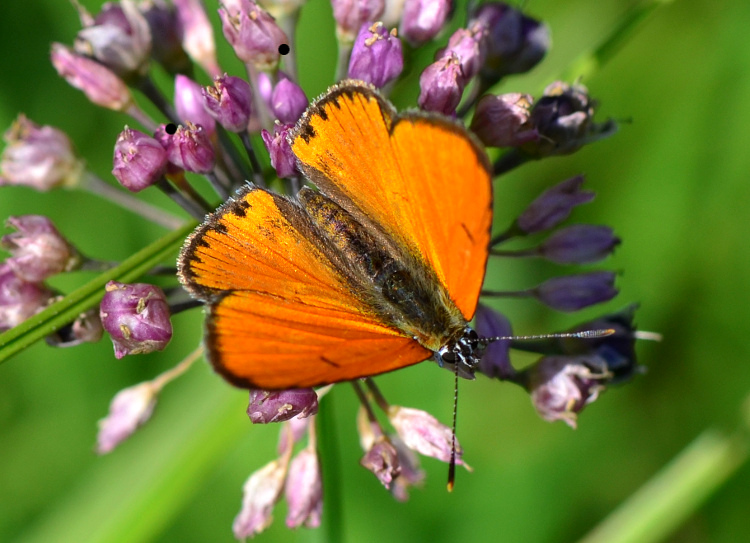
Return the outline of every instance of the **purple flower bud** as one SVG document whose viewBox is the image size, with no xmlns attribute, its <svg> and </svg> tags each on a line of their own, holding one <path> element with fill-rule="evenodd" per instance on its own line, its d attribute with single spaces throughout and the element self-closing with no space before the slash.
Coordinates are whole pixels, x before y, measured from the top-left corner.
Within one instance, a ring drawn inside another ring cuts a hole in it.
<svg viewBox="0 0 750 543">
<path fill-rule="evenodd" d="M 400 475 L 401 471 L 399 463 L 398 452 L 389 439 L 381 434 L 374 442 L 360 462 L 361 465 L 373 473 L 378 479 L 387 489 L 391 489 L 391 483 Z"/>
<path fill-rule="evenodd" d="M 277 449 L 281 457 L 287 453 L 291 454 L 289 451 L 306 435 L 311 424 L 314 424 L 315 416 L 304 416 L 308 418 L 300 418 L 300 416 L 296 416 L 282 423 L 279 434 L 279 441 Z"/>
<path fill-rule="evenodd" d="M 316 451 L 308 447 L 299 452 L 291 462 L 286 482 L 285 493 L 288 509 L 286 524 L 289 528 L 296 528 L 303 525 L 307 527 L 314 528 L 320 525 L 322 509 L 322 483 L 319 463 Z"/>
<path fill-rule="evenodd" d="M 559 311 L 572 312 L 577 311 L 585 307 L 610 300 L 616 296 L 618 292 L 614 286 L 615 274 L 607 271 L 598 271 L 589 273 L 551 278 L 532 290 L 533 294 L 544 304 Z"/>
<path fill-rule="evenodd" d="M 265 424 L 286 421 L 296 416 L 303 419 L 318 412 L 318 396 L 312 388 L 306 389 L 292 389 L 280 391 L 268 391 L 257 389 L 250 390 L 250 399 L 247 413 L 254 424 Z"/>
<path fill-rule="evenodd" d="M 396 406 L 391 406 L 388 411 L 389 420 L 396 431 L 407 447 L 423 455 L 433 457 L 445 462 L 449 462 L 452 454 L 453 433 L 450 427 L 443 425 L 427 412 L 415 409 Z M 465 465 L 462 459 L 463 452 L 456 439 L 456 464 Z"/>
<path fill-rule="evenodd" d="M 72 322 L 57 329 L 53 334 L 46 336 L 45 339 L 48 345 L 60 348 L 69 347 L 73 347 L 87 342 L 92 343 L 97 342 L 102 338 L 103 332 L 103 328 L 99 314 L 99 308 L 95 307 L 81 314 Z"/>
<path fill-rule="evenodd" d="M 58 73 L 72 86 L 81 90 L 92 103 L 116 111 L 126 111 L 133 105 L 133 99 L 125 83 L 112 71 L 96 61 L 73 52 L 70 48 L 58 43 L 52 43 L 51 61 Z"/>
<path fill-rule="evenodd" d="M 621 241 L 615 236 L 612 229 L 606 226 L 586 225 L 581 225 L 574 225 L 558 230 L 547 238 L 537 249 L 539 255 L 553 262 L 561 264 L 579 264 L 596 262 L 608 256 Z"/>
<path fill-rule="evenodd" d="M 179 119 L 183 122 L 189 122 L 204 128 L 208 134 L 214 134 L 216 122 L 206 107 L 203 95 L 203 87 L 186 76 L 178 74 L 175 79 L 174 99 L 175 109 Z"/>
<path fill-rule="evenodd" d="M 17 276 L 8 264 L 0 262 L 0 333 L 16 326 L 47 306 L 54 294 L 42 285 L 26 281 Z"/>
<path fill-rule="evenodd" d="M 529 71 L 544 57 L 550 44 L 549 30 L 547 26 L 531 18 L 525 16 L 519 11 L 502 2 L 487 2 L 478 8 L 472 20 L 485 26 L 488 31 L 487 58 L 482 68 L 482 76 L 490 86 L 506 75 Z"/>
<path fill-rule="evenodd" d="M 187 171 L 197 173 L 209 173 L 213 171 L 215 164 L 215 153 L 209 136 L 202 126 L 197 126 L 188 121 L 185 126 L 180 125 L 174 134 L 169 137 L 166 149 L 169 162 L 174 165 Z"/>
<path fill-rule="evenodd" d="M 151 417 L 157 401 L 158 390 L 149 380 L 135 386 L 121 390 L 112 400 L 107 417 L 99 421 L 99 431 L 97 437 L 97 454 L 104 454 L 111 451 L 124 440 L 130 436 Z"/>
<path fill-rule="evenodd" d="M 276 459 L 254 473 L 248 478 L 243 487 L 243 496 L 241 510 L 235 518 L 233 524 L 233 532 L 236 539 L 243 540 L 260 532 L 269 526 L 272 520 L 272 509 L 281 496 L 288 468 L 288 462 L 284 459 Z"/>
<path fill-rule="evenodd" d="M 122 186 L 132 192 L 137 192 L 150 186 L 160 180 L 166 171 L 168 158 L 165 150 L 157 140 L 143 133 L 126 126 L 119 136 L 115 144 L 112 173 Z"/>
<path fill-rule="evenodd" d="M 529 205 L 522 213 L 516 221 L 517 226 L 524 232 L 529 234 L 547 230 L 556 226 L 567 218 L 574 207 L 592 201 L 595 195 L 593 192 L 579 190 L 584 181 L 583 176 L 576 176 L 546 190 Z"/>
<path fill-rule="evenodd" d="M 261 132 L 261 136 L 266 147 L 270 155 L 271 164 L 276 171 L 279 178 L 286 178 L 291 177 L 299 173 L 296 165 L 296 161 L 287 138 L 288 133 L 292 130 L 293 125 L 280 125 L 276 124 L 274 128 L 274 136 L 264 129 Z"/>
<path fill-rule="evenodd" d="M 243 132 L 247 130 L 247 126 L 250 119 L 252 108 L 252 92 L 249 83 L 240 78 L 229 76 L 225 75 L 215 78 L 213 86 L 202 88 L 203 104 L 208 113 L 220 124 L 226 129 L 232 132 Z"/>
<path fill-rule="evenodd" d="M 369 23 L 379 20 L 385 9 L 385 0 L 331 0 L 334 18 L 337 24 L 337 35 L 339 40 L 345 43 L 352 43 L 363 24 Z"/>
<path fill-rule="evenodd" d="M 597 357 L 547 356 L 542 358 L 530 368 L 526 370 L 527 386 L 533 404 L 542 418 L 550 422 L 561 420 L 575 429 L 577 415 L 585 406 L 594 401 L 605 388 L 605 384 L 611 376 Z"/>
<path fill-rule="evenodd" d="M 286 77 L 280 79 L 274 88 L 271 97 L 271 109 L 278 120 L 283 124 L 295 124 L 304 112 L 309 104 L 307 97 L 301 87 Z"/>
<path fill-rule="evenodd" d="M 115 350 L 115 356 L 119 359 L 130 354 L 142 354 L 164 349 L 172 337 L 172 328 L 169 307 L 164 293 L 156 286 L 141 283 L 135 284 L 125 284 L 111 281 L 105 287 L 106 291 L 100 306 L 100 316 L 105 330 L 111 335 Z"/>
<path fill-rule="evenodd" d="M 106 3 L 94 20 L 77 34 L 75 45 L 76 52 L 96 60 L 127 81 L 141 78 L 148 70 L 151 51 L 151 34 L 148 23 L 132 0 L 123 0 L 119 3 Z"/>
<path fill-rule="evenodd" d="M 36 215 L 13 216 L 7 220 L 6 225 L 18 231 L 4 236 L 0 240 L 0 246 L 10 252 L 12 256 L 5 261 L 17 276 L 28 282 L 41 282 L 54 275 L 62 272 L 77 269 L 83 260 L 78 252 L 59 232 L 50 219 L 44 216 Z"/>
<path fill-rule="evenodd" d="M 517 374 L 510 361 L 509 351 L 511 344 L 511 340 L 500 340 L 488 344 L 480 360 L 479 371 L 489 377 L 496 377 L 500 379 L 508 379 Z M 499 337 L 512 335 L 512 329 L 510 321 L 503 315 L 482 304 L 478 304 L 475 316 L 476 322 L 476 331 L 481 338 Z"/>
<path fill-rule="evenodd" d="M 450 14 L 452 6 L 451 0 L 405 0 L 403 10 L 399 32 L 412 46 L 416 47 L 434 38 L 444 27 Z"/>
<path fill-rule="evenodd" d="M 538 131 L 529 124 L 532 99 L 530 95 L 518 93 L 510 93 L 501 95 L 486 95 L 479 99 L 471 125 L 471 129 L 487 147 L 516 147 L 531 141 L 536 141 L 539 137 Z"/>
<path fill-rule="evenodd" d="M 382 23 L 378 22 L 371 25 L 366 23 L 362 26 L 354 44 L 349 63 L 348 78 L 362 80 L 380 88 L 398 77 L 403 69 L 403 56 L 401 43 L 397 36 L 395 29 L 389 33 Z"/>
<path fill-rule="evenodd" d="M 612 329 L 616 332 L 611 335 L 594 339 L 568 338 L 560 340 L 561 354 L 574 355 L 593 355 L 603 360 L 607 369 L 612 375 L 610 382 L 617 383 L 627 380 L 639 371 L 635 349 L 636 329 L 633 321 L 638 304 L 631 304 L 623 310 L 591 320 L 574 327 L 572 331 Z"/>
<path fill-rule="evenodd" d="M 177 11 L 178 21 L 178 32 L 184 49 L 191 58 L 212 77 L 219 76 L 221 72 L 217 61 L 213 29 L 201 0 L 172 0 Z"/>
<path fill-rule="evenodd" d="M 587 89 L 582 85 L 570 85 L 560 82 L 551 83 L 545 90 L 543 97 L 535 104 L 531 112 L 531 123 L 538 131 L 541 136 L 539 140 L 522 146 L 523 151 L 530 156 L 536 158 L 573 153 L 584 145 L 611 136 L 616 130 L 618 125 L 612 120 L 599 124 L 593 122 L 595 103 L 589 98 Z"/>
<path fill-rule="evenodd" d="M 475 22 L 469 29 L 461 28 L 455 31 L 449 40 L 446 48 L 439 52 L 439 56 L 455 55 L 458 59 L 461 65 L 462 72 L 466 81 L 470 80 L 479 73 L 480 68 L 483 64 L 486 53 L 486 30 L 484 26 Z"/>
<path fill-rule="evenodd" d="M 427 67 L 420 76 L 420 95 L 418 101 L 420 108 L 429 111 L 439 112 L 448 115 L 454 115 L 459 104 L 466 82 L 461 68 L 459 59 L 454 55 L 449 55 L 441 58 Z"/>
<path fill-rule="evenodd" d="M 139 8 L 147 22 L 151 33 L 152 43 L 152 57 L 164 67 L 170 74 L 185 73 L 190 73 L 191 62 L 182 46 L 180 38 L 180 28 L 176 8 L 165 0 L 153 0 L 139 4 Z"/>
<path fill-rule="evenodd" d="M 279 27 L 271 16 L 251 0 L 220 0 L 221 7 L 218 11 L 221 19 L 223 32 L 238 58 L 247 64 L 251 64 L 260 70 L 268 70 L 275 69 L 278 65 L 280 54 L 278 49 L 281 44 L 289 43 L 287 36 Z"/>
<path fill-rule="evenodd" d="M 403 441 L 396 435 L 390 435 L 391 442 L 395 447 L 398 453 L 398 461 L 400 468 L 400 473 L 394 480 L 390 489 L 391 493 L 395 499 L 402 502 L 407 501 L 409 497 L 408 490 L 411 486 L 420 485 L 423 481 L 425 476 L 424 472 L 420 469 L 419 460 L 415 453 L 405 445 Z"/>
<path fill-rule="evenodd" d="M 0 158 L 0 185 L 21 185 L 30 187 L 40 191 L 46 191 L 56 187 L 77 185 L 84 171 L 84 162 L 76 156 L 71 142 L 65 133 L 51 126 L 38 126 L 21 114 L 3 136 L 7 144 Z"/>
</svg>

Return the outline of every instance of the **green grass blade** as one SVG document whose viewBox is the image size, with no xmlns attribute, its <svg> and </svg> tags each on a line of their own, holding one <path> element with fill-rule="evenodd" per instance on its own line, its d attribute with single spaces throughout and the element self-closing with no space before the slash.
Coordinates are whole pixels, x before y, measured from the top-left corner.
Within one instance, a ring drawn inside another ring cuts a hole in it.
<svg viewBox="0 0 750 543">
<path fill-rule="evenodd" d="M 137 279 L 158 264 L 164 262 L 176 252 L 187 236 L 195 227 L 197 223 L 190 221 L 180 228 L 169 233 L 124 261 L 119 265 L 106 271 L 44 310 L 10 330 L 0 335 L 0 363 L 72 321 L 80 314 L 98 303 L 104 294 L 104 286 L 109 281 L 131 282 Z"/>
</svg>

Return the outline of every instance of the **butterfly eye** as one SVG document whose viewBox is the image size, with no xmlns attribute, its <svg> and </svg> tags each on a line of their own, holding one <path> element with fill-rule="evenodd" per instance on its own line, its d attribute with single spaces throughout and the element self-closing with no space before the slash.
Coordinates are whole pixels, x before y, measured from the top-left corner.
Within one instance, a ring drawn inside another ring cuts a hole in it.
<svg viewBox="0 0 750 543">
<path fill-rule="evenodd" d="M 454 352 L 447 350 L 445 352 L 441 352 L 440 354 L 443 361 L 444 362 L 450 364 L 455 364 L 458 360 L 458 355 Z"/>
</svg>

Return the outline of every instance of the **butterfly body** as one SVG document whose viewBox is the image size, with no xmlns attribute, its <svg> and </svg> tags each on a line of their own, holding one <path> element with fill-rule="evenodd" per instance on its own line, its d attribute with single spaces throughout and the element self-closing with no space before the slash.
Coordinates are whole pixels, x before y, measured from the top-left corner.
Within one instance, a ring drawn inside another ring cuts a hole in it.
<svg viewBox="0 0 750 543">
<path fill-rule="evenodd" d="M 491 191 L 486 157 L 468 133 L 450 120 L 416 114 L 399 116 L 375 91 L 361 83 L 347 82 L 334 88 L 312 105 L 298 124 L 290 141 L 302 172 L 318 189 L 303 188 L 294 199 L 248 185 L 207 219 L 186 242 L 179 260 L 180 277 L 187 290 L 207 304 L 206 346 L 208 357 L 219 373 L 238 386 L 275 389 L 312 386 L 383 373 L 434 357 L 449 365 L 460 362 L 467 377 L 476 363 L 477 337 L 467 324 L 473 315 L 484 274 L 491 221 Z"/>
</svg>

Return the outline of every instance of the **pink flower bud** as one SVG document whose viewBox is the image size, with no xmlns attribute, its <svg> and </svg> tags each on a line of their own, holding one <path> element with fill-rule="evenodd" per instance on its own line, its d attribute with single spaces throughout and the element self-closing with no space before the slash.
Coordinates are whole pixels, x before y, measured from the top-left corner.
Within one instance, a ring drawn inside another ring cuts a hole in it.
<svg viewBox="0 0 750 543">
<path fill-rule="evenodd" d="M 390 489 L 392 481 L 400 475 L 401 469 L 398 456 L 398 452 L 389 439 L 381 435 L 376 439 L 371 447 L 366 452 L 365 456 L 361 459 L 360 464 L 373 473 L 384 486 L 388 489 Z"/>
<path fill-rule="evenodd" d="M 215 164 L 215 152 L 209 137 L 203 127 L 187 122 L 185 126 L 179 126 L 174 134 L 170 135 L 167 141 L 166 151 L 170 163 L 189 172 L 200 173 L 209 173 L 213 171 Z"/>
<path fill-rule="evenodd" d="M 157 140 L 139 131 L 126 127 L 119 136 L 115 145 L 113 162 L 114 166 L 112 172 L 122 186 L 133 192 L 137 192 L 146 188 L 159 181 L 165 173 L 168 159 L 166 151 Z"/>
<path fill-rule="evenodd" d="M 289 43 L 287 36 L 279 27 L 271 16 L 251 0 L 220 0 L 221 7 L 218 11 L 221 19 L 223 32 L 227 40 L 233 48 L 237 57 L 245 63 L 254 65 L 258 70 L 270 70 L 278 66 L 280 56 L 279 45 Z"/>
<path fill-rule="evenodd" d="M 592 201 L 595 195 L 590 191 L 582 191 L 581 186 L 584 181 L 583 176 L 577 176 L 560 183 L 546 190 L 529 205 L 521 214 L 515 223 L 524 233 L 535 233 L 555 227 L 567 218 L 576 206 Z"/>
<path fill-rule="evenodd" d="M 411 44 L 416 47 L 434 38 L 444 27 L 451 11 L 452 0 L 405 0 L 399 33 Z"/>
<path fill-rule="evenodd" d="M 281 391 L 268 391 L 256 389 L 250 390 L 250 400 L 247 412 L 252 422 L 256 424 L 262 424 L 286 421 L 296 416 L 303 419 L 318 412 L 318 396 L 312 388 L 305 389 L 292 389 Z"/>
<path fill-rule="evenodd" d="M 282 125 L 276 124 L 274 127 L 274 135 L 264 129 L 261 132 L 261 136 L 266 147 L 270 155 L 271 164 L 276 171 L 279 178 L 284 178 L 291 177 L 298 174 L 295 157 L 287 140 L 287 135 L 294 125 Z"/>
<path fill-rule="evenodd" d="M 36 215 L 13 216 L 7 220 L 6 225 L 18 231 L 4 236 L 0 240 L 0 246 L 9 251 L 12 256 L 5 261 L 18 277 L 30 282 L 40 282 L 58 273 L 75 269 L 81 264 L 81 257 L 74 247 L 63 237 L 47 217 Z"/>
<path fill-rule="evenodd" d="M 252 93 L 250 85 L 244 79 L 230 76 L 225 75 L 215 78 L 213 86 L 201 88 L 204 108 L 217 122 L 230 132 L 245 132 L 252 113 Z"/>
<path fill-rule="evenodd" d="M 145 284 L 126 284 L 110 281 L 106 286 L 106 291 L 100 306 L 100 316 L 105 330 L 111 335 L 115 350 L 115 356 L 119 359 L 129 354 L 142 354 L 164 349 L 172 336 L 169 307 L 164 293 L 156 286 Z"/>
<path fill-rule="evenodd" d="M 530 111 L 533 98 L 529 95 L 518 93 L 511 93 L 500 95 L 485 95 L 478 102 L 471 126 L 471 130 L 476 134 L 485 145 L 493 147 L 516 147 L 539 139 L 539 133 L 530 123 Z"/>
<path fill-rule="evenodd" d="M 21 114 L 6 132 L 4 138 L 7 144 L 0 158 L 0 185 L 21 185 L 44 191 L 63 186 L 75 186 L 81 178 L 84 170 L 84 162 L 76 156 L 71 142 L 65 133 L 51 126 L 38 126 Z"/>
<path fill-rule="evenodd" d="M 47 344 L 51 346 L 60 348 L 69 347 L 73 347 L 87 342 L 92 343 L 97 342 L 102 338 L 103 332 L 103 328 L 99 313 L 99 308 L 95 307 L 81 314 L 72 322 L 59 328 L 52 334 L 45 337 Z"/>
<path fill-rule="evenodd" d="M 299 85 L 284 76 L 274 87 L 271 97 L 271 109 L 278 120 L 283 124 L 295 124 L 307 108 L 309 102 L 304 92 Z"/>
<path fill-rule="evenodd" d="M 181 30 L 176 8 L 165 0 L 154 0 L 139 4 L 139 9 L 148 23 L 152 39 L 152 57 L 158 62 L 171 74 L 188 73 L 191 68 L 191 62 L 182 46 L 180 35 Z"/>
<path fill-rule="evenodd" d="M 303 525 L 307 527 L 314 528 L 320 525 L 322 509 L 322 484 L 320 468 L 316 451 L 308 447 L 299 452 L 292 460 L 286 482 L 285 494 L 288 505 L 288 512 L 286 520 L 287 527 L 296 528 Z"/>
<path fill-rule="evenodd" d="M 385 0 L 331 0 L 334 18 L 337 24 L 337 34 L 339 39 L 345 43 L 352 43 L 363 24 L 370 23 L 379 20 L 385 9 Z"/>
<path fill-rule="evenodd" d="M 420 108 L 449 115 L 454 115 L 461 99 L 466 82 L 458 57 L 453 54 L 442 57 L 427 67 L 420 76 L 420 95 L 418 101 Z"/>
<path fill-rule="evenodd" d="M 192 59 L 212 77 L 218 76 L 221 72 L 217 61 L 213 29 L 201 0 L 172 0 L 177 11 L 178 21 L 178 32 L 184 49 Z"/>
<path fill-rule="evenodd" d="M 423 455 L 433 457 L 445 462 L 449 462 L 452 454 L 453 433 L 450 427 L 443 425 L 427 412 L 415 409 L 396 406 L 391 406 L 388 411 L 389 420 L 406 446 Z M 462 450 L 456 439 L 456 463 L 460 465 L 465 464 L 461 458 Z"/>
<path fill-rule="evenodd" d="M 151 48 L 151 34 L 148 23 L 132 0 L 121 0 L 121 3 L 107 3 L 93 21 L 92 25 L 88 25 L 77 34 L 75 45 L 76 52 L 96 60 L 110 69 L 116 74 L 126 80 L 138 79 L 148 71 Z"/>
<path fill-rule="evenodd" d="M 135 386 L 124 389 L 115 396 L 110 404 L 108 416 L 99 421 L 99 431 L 97 437 L 97 453 L 102 454 L 110 452 L 124 440 L 130 436 L 151 417 L 156 404 L 158 390 L 149 380 Z"/>
<path fill-rule="evenodd" d="M 208 134 L 214 134 L 216 122 L 214 118 L 206 108 L 205 101 L 203 97 L 203 87 L 186 76 L 178 74 L 175 79 L 174 101 L 176 113 L 181 122 L 190 122 L 195 125 L 203 127 Z"/>
<path fill-rule="evenodd" d="M 281 496 L 287 472 L 288 464 L 284 459 L 276 459 L 251 475 L 243 486 L 243 496 L 241 510 L 235 518 L 233 524 L 233 531 L 235 538 L 242 540 L 259 533 L 269 526 L 272 520 L 272 509 Z"/>
<path fill-rule="evenodd" d="M 51 55 L 52 63 L 59 74 L 72 86 L 81 90 L 92 103 L 116 111 L 127 111 L 133 103 L 132 97 L 125 83 L 113 72 L 108 68 L 92 59 L 73 52 L 70 48 L 58 43 L 53 43 Z"/>
<path fill-rule="evenodd" d="M 52 292 L 40 284 L 28 282 L 18 277 L 6 263 L 0 263 L 0 333 L 16 326 L 47 306 L 54 296 Z"/>
<path fill-rule="evenodd" d="M 361 28 L 353 47 L 349 63 L 348 78 L 362 80 L 380 88 L 398 77 L 403 69 L 403 56 L 401 43 L 397 36 L 395 29 L 389 33 L 383 23 L 366 24 Z"/>
</svg>

